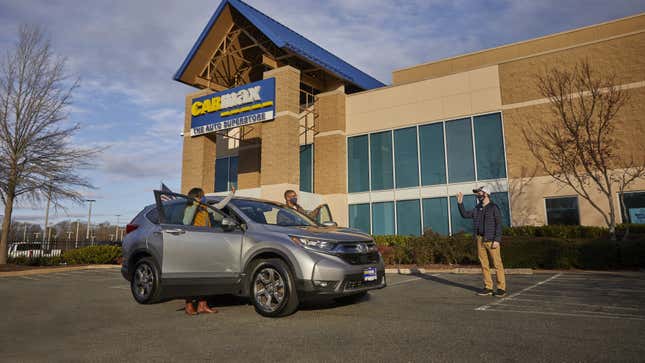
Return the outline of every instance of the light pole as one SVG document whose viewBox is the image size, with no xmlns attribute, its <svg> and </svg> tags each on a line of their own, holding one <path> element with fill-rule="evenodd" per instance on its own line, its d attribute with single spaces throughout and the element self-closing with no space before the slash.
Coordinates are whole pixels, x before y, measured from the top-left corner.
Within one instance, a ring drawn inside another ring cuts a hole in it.
<svg viewBox="0 0 645 363">
<path fill-rule="evenodd" d="M 115 234 L 115 241 L 118 242 L 119 238 L 119 217 L 122 215 L 118 214 L 116 216 L 117 218 Z"/>
<path fill-rule="evenodd" d="M 89 240 L 90 238 L 91 223 L 91 219 L 92 203 L 93 203 L 97 200 L 88 199 L 84 200 L 89 203 L 88 220 L 87 227 L 86 240 Z M 92 241 L 92 246 L 93 244 L 93 239 Z"/>
<path fill-rule="evenodd" d="M 78 239 L 79 229 L 80 221 L 81 220 L 77 219 L 76 224 L 75 245 L 75 248 L 78 248 Z"/>
<path fill-rule="evenodd" d="M 23 225 L 23 242 L 28 242 L 26 241 L 27 231 L 27 222 L 24 222 Z"/>
</svg>

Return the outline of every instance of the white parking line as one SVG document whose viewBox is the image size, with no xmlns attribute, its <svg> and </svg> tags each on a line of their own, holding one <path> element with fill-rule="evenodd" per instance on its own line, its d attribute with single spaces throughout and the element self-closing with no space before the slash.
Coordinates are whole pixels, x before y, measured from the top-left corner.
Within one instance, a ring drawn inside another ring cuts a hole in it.
<svg viewBox="0 0 645 363">
<path fill-rule="evenodd" d="M 563 313 L 557 312 L 532 311 L 528 310 L 495 309 L 488 307 L 490 308 L 480 310 L 503 312 L 519 313 L 532 314 L 546 315 L 559 316 L 578 317 L 595 318 L 602 318 L 617 319 L 630 320 L 645 321 L 645 316 L 634 315 L 630 314 L 604 314 L 596 312 Z"/>
<path fill-rule="evenodd" d="M 601 305 L 565 302 L 554 300 L 548 301 L 546 300 L 528 299 L 524 297 L 522 298 L 510 298 L 506 300 L 516 301 L 535 302 L 549 304 L 554 305 L 558 305 L 558 304 L 562 305 L 583 306 L 595 308 L 617 309 L 624 310 L 633 310 L 638 311 L 643 309 L 638 307 L 631 305 L 633 306 L 623 306 Z M 553 297 L 552 295 L 548 297 Z"/>
<path fill-rule="evenodd" d="M 497 301 L 489 304 L 483 305 L 475 309 L 479 311 L 484 311 L 507 300 L 518 296 L 525 292 L 540 286 L 561 276 L 562 272 L 552 276 L 546 279 L 528 287 L 523 289 L 516 293 L 512 294 Z"/>
<path fill-rule="evenodd" d="M 420 280 L 422 280 L 422 278 L 421 277 L 417 277 L 415 278 L 408 279 L 400 281 L 399 281 L 392 283 L 388 283 L 388 287 L 390 287 L 403 284 Z"/>
<path fill-rule="evenodd" d="M 40 279 L 28 276 L 21 275 L 23 276 L 18 276 L 18 277 L 29 280 L 37 281 L 41 280 Z"/>
<path fill-rule="evenodd" d="M 114 289 L 130 290 L 130 287 L 128 286 L 124 286 L 118 285 L 120 286 L 114 286 L 108 287 Z"/>
</svg>

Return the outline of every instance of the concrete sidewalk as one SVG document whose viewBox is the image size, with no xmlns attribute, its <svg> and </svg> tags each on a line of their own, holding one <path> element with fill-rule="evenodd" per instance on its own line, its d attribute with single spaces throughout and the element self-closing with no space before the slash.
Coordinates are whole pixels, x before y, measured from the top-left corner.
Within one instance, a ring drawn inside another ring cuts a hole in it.
<svg viewBox="0 0 645 363">
<path fill-rule="evenodd" d="M 481 274 L 482 270 L 478 267 L 466 268 L 462 267 L 456 268 L 444 268 L 446 269 L 439 268 L 435 269 L 417 268 L 396 268 L 388 267 L 385 272 L 388 274 L 401 274 L 405 275 L 412 274 L 434 274 L 438 273 L 453 274 Z M 534 273 L 533 269 L 527 268 L 512 268 L 504 270 L 507 275 L 531 275 Z M 495 270 L 491 268 L 491 274 L 496 274 Z"/>
</svg>

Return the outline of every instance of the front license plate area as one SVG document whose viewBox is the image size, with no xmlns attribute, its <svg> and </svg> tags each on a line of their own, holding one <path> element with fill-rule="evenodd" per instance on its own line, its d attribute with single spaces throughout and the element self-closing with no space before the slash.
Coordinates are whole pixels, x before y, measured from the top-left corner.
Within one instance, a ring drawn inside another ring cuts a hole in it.
<svg viewBox="0 0 645 363">
<path fill-rule="evenodd" d="M 364 281 L 376 281 L 377 279 L 377 271 L 375 267 L 371 267 L 363 270 L 363 277 Z"/>
</svg>

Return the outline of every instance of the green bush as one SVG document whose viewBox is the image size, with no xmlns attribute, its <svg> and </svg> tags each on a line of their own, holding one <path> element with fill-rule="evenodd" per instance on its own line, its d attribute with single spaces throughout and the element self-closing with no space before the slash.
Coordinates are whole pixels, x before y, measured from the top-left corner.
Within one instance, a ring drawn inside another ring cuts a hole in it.
<svg viewBox="0 0 645 363">
<path fill-rule="evenodd" d="M 526 237 L 539 237 L 562 238 L 572 239 L 583 238 L 606 238 L 609 234 L 607 229 L 602 227 L 588 226 L 555 225 L 546 225 L 544 226 L 528 226 L 508 227 L 504 228 L 503 233 L 504 236 Z"/>
<path fill-rule="evenodd" d="M 62 256 L 64 261 L 69 264 L 112 264 L 116 263 L 118 258 L 122 255 L 121 247 L 117 246 L 99 245 L 101 246 L 90 246 L 82 248 L 65 251 Z"/>
<path fill-rule="evenodd" d="M 645 268 L 645 236 L 633 234 L 631 238 L 623 241 L 610 241 L 607 237 L 599 238 L 571 238 L 520 236 L 507 236 L 503 238 L 501 251 L 505 267 L 517 268 L 566 269 L 574 268 L 590 269 Z M 451 264 L 478 264 L 476 245 L 471 235 L 462 233 L 451 236 L 443 236 L 430 232 L 419 237 L 399 236 L 374 236 L 387 265 L 403 264 L 408 265 Z"/>
<path fill-rule="evenodd" d="M 7 261 L 8 264 L 13 264 L 29 266 L 53 266 L 60 265 L 63 261 L 62 256 L 44 257 L 33 257 L 20 256 L 16 257 L 9 257 Z"/>
</svg>

